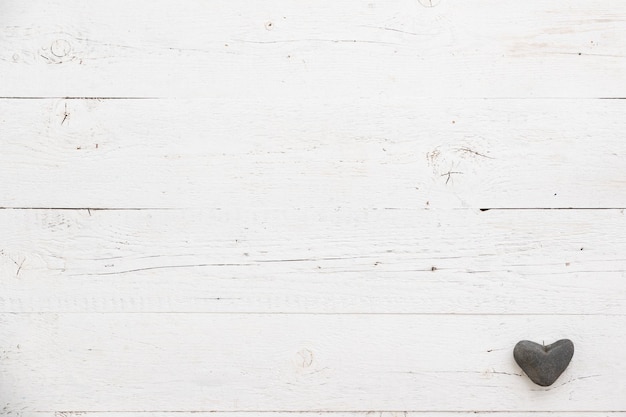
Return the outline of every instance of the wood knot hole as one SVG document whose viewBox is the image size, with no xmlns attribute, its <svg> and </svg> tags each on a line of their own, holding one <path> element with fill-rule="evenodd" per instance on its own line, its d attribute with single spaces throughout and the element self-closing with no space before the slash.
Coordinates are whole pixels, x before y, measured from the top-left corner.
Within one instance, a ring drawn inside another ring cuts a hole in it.
<svg viewBox="0 0 626 417">
<path fill-rule="evenodd" d="M 59 58 L 62 58 L 70 54 L 71 50 L 71 44 L 67 40 L 63 39 L 58 39 L 53 41 L 50 47 L 50 50 L 53 55 Z"/>
<path fill-rule="evenodd" d="M 296 358 L 296 362 L 299 366 L 303 368 L 307 368 L 311 366 L 314 358 L 313 353 L 311 350 L 305 348 L 297 352 Z"/>
</svg>

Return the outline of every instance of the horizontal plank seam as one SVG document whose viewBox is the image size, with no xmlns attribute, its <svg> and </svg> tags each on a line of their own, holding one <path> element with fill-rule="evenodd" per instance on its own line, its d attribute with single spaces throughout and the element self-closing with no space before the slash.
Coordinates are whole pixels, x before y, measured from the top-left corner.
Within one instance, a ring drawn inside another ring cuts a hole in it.
<svg viewBox="0 0 626 417">
<path fill-rule="evenodd" d="M 423 208 L 401 207 L 330 207 L 321 206 L 319 207 L 266 207 L 256 208 L 253 210 L 285 210 L 318 209 L 326 209 L 331 210 L 335 209 L 360 210 L 402 210 L 425 211 L 448 210 L 479 210 L 483 212 L 494 210 L 626 210 L 626 207 L 491 207 L 487 208 L 469 207 L 435 207 Z M 82 211 L 123 211 L 158 210 L 162 211 L 169 210 L 173 211 L 176 210 L 211 210 L 240 209 L 239 205 L 227 208 L 221 207 L 56 207 L 34 206 L 30 207 L 24 206 L 1 206 L 0 210 L 49 210 Z"/>
<path fill-rule="evenodd" d="M 61 99 L 66 100 L 177 100 L 181 99 L 188 100 L 222 99 L 220 97 L 200 96 L 179 97 L 175 96 L 0 96 L 0 100 L 57 100 Z M 626 97 L 587 97 L 583 96 L 577 97 L 558 97 L 554 96 L 538 97 L 522 97 L 518 96 L 502 97 L 455 97 L 451 96 L 447 97 L 431 96 L 418 96 L 410 98 L 413 100 L 501 100 L 626 100 Z M 296 99 L 288 98 L 288 100 L 298 100 Z M 237 97 L 231 100 L 239 100 Z"/>
<path fill-rule="evenodd" d="M 624 210 L 626 207 L 492 207 L 488 208 L 480 208 L 479 211 L 502 210 Z"/>
<path fill-rule="evenodd" d="M 145 100 L 168 99 L 177 99 L 173 97 L 145 96 L 2 96 L 0 99 L 5 100 L 56 100 L 60 99 L 67 100 Z"/>
<path fill-rule="evenodd" d="M 2 206 L 0 210 L 56 210 L 79 211 L 127 211 L 150 210 L 183 210 L 186 208 L 178 208 L 174 207 L 170 208 L 150 207 L 85 207 L 22 207 L 18 206 L 14 207 L 6 206 Z"/>
<path fill-rule="evenodd" d="M 0 311 L 0 315 L 5 314 L 17 315 L 20 314 L 34 314 L 38 315 L 53 314 L 82 314 L 89 315 L 116 314 L 120 315 L 125 314 L 158 314 L 169 315 L 176 314 L 232 315 L 256 315 L 260 316 L 277 315 L 340 316 L 469 316 L 477 316 L 522 317 L 545 316 L 574 317 L 626 317 L 626 314 L 608 313 L 496 313 L 458 313 L 450 312 L 436 313 L 414 312 L 310 312 L 288 311 L 251 312 L 241 311 L 135 311 L 116 310 L 104 311 L 66 311 L 46 310 L 44 311 Z"/>
<path fill-rule="evenodd" d="M 101 413 L 234 413 L 282 413 L 286 414 L 291 413 L 325 413 L 329 414 L 356 413 L 362 414 L 367 413 L 432 413 L 464 414 L 471 413 L 476 414 L 480 413 L 485 414 L 508 413 L 533 413 L 537 414 L 550 413 L 565 413 L 569 414 L 582 413 L 624 413 L 626 410 L 584 410 L 570 411 L 550 410 L 546 411 L 528 410 L 467 410 L 463 411 L 457 410 L 354 410 L 340 411 L 334 410 L 330 411 L 326 410 L 134 410 L 100 410 L 96 411 L 68 410 L 38 410 L 29 412 L 34 413 L 71 413 L 78 414 Z"/>
</svg>

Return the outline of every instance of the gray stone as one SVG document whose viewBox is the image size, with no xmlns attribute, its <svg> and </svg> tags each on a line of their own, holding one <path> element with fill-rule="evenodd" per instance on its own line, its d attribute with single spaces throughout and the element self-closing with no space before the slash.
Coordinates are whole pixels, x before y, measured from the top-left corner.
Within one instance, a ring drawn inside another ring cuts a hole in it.
<svg viewBox="0 0 626 417">
<path fill-rule="evenodd" d="M 574 354 L 574 345 L 572 341 L 568 339 L 562 339 L 552 344 L 545 346 L 526 340 L 518 342 L 515 347 L 513 354 L 516 362 L 534 383 L 541 386 L 549 386 L 553 384 L 568 366 Z"/>
</svg>

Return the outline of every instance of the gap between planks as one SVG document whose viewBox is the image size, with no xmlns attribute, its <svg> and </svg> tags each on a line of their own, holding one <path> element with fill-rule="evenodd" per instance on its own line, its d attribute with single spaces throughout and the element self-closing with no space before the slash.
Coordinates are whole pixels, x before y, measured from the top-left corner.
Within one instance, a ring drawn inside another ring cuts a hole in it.
<svg viewBox="0 0 626 417">
<path fill-rule="evenodd" d="M 484 212 L 494 210 L 506 210 L 510 211 L 521 210 L 531 211 L 540 210 L 626 210 L 626 207 L 497 207 L 489 208 L 467 207 L 444 207 L 422 208 L 400 207 L 364 207 L 363 210 L 395 210 L 418 211 L 442 211 L 451 210 L 468 211 L 477 210 Z M 12 207 L 8 206 L 6 207 L 0 207 L 0 210 L 48 210 L 71 211 L 139 211 L 143 210 L 166 211 L 209 211 L 214 210 L 218 211 L 228 209 L 221 207 L 206 207 L 202 208 L 190 207 L 186 208 L 182 207 Z M 284 210 L 284 208 L 262 208 L 255 209 L 258 210 Z M 318 209 L 315 207 L 297 207 L 292 210 L 309 209 Z M 341 210 L 341 207 L 336 208 Z"/>
<path fill-rule="evenodd" d="M 424 411 L 420 410 L 359 410 L 343 411 L 273 410 L 249 410 L 245 411 L 233 410 L 143 410 L 139 411 L 125 410 L 103 410 L 93 411 L 71 410 L 31 410 L 19 412 L 18 417 L 76 417 L 80 416 L 95 417 L 102 415 L 109 417 L 120 415 L 120 417 L 143 416 L 148 413 L 153 417 L 169 417 L 170 415 L 183 416 L 187 415 L 196 417 L 206 415 L 213 417 L 227 416 L 232 417 L 247 417 L 261 415 L 268 417 L 287 417 L 294 414 L 300 417 L 330 416 L 339 417 L 409 417 L 435 414 L 440 417 L 479 417 L 483 415 L 490 417 L 506 416 L 511 417 L 524 417 L 530 414 L 536 417 L 556 417 L 560 416 L 567 417 L 574 415 L 582 417 L 604 417 L 608 414 L 617 416 L 626 415 L 626 411 L 618 410 L 588 411 L 548 411 L 526 410 L 519 411 L 491 410 L 457 411 L 435 410 Z M 0 415 L 4 415 L 4 410 L 0 410 Z"/>
<path fill-rule="evenodd" d="M 626 97 L 586 97 L 582 96 L 578 97 L 553 96 L 537 97 L 531 97 L 515 96 L 507 97 L 487 96 L 465 97 L 461 96 L 457 97 L 451 96 L 446 97 L 428 96 L 417 96 L 412 98 L 416 100 L 466 100 L 470 101 L 475 100 L 625 100 Z M 0 100 L 175 100 L 177 97 L 159 96 L 150 97 L 140 96 L 110 96 L 112 97 L 102 96 L 85 97 L 75 96 L 0 96 Z M 215 99 L 218 97 L 205 96 L 207 97 L 195 97 L 183 98 L 186 100 L 200 100 Z"/>
</svg>

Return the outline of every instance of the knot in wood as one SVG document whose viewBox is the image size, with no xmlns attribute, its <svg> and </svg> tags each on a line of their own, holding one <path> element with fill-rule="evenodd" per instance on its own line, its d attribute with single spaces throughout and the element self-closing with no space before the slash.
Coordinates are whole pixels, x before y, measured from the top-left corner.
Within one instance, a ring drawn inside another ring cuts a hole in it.
<svg viewBox="0 0 626 417">
<path fill-rule="evenodd" d="M 50 51 L 52 55 L 58 58 L 63 58 L 70 54 L 72 48 L 70 42 L 64 39 L 57 39 L 52 42 L 50 47 Z"/>
</svg>

